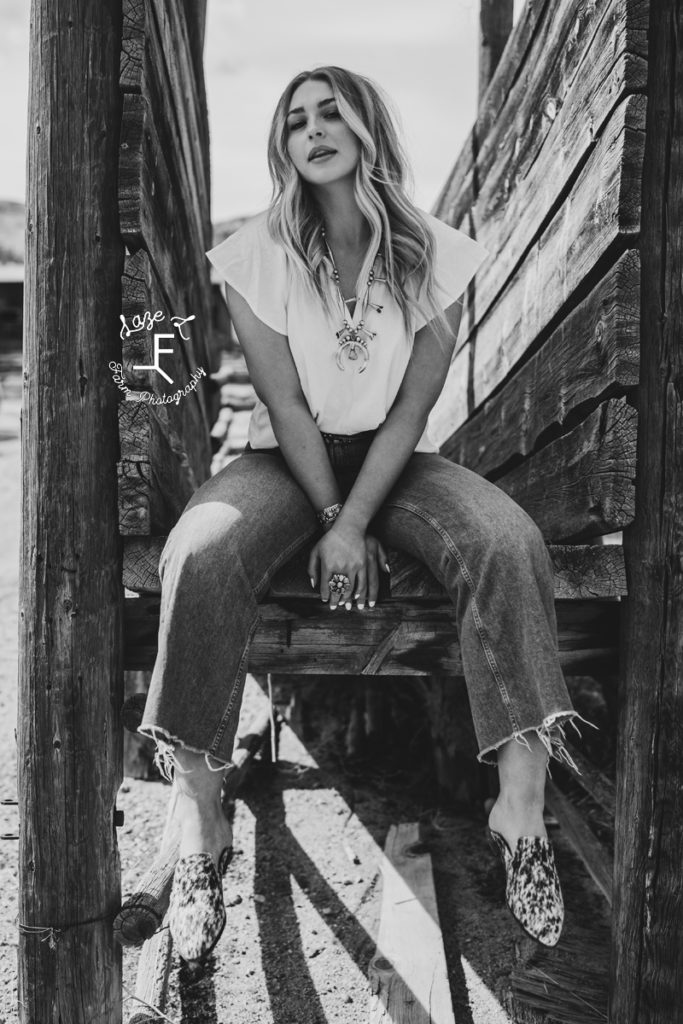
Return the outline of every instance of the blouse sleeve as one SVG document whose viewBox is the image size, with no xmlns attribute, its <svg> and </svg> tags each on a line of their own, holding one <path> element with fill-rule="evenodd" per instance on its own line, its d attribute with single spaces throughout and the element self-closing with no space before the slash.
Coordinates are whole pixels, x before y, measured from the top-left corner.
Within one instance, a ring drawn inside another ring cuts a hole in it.
<svg viewBox="0 0 683 1024">
<path fill-rule="evenodd" d="M 249 220 L 230 236 L 205 254 L 222 279 L 241 294 L 257 317 L 278 333 L 287 334 L 287 259 L 285 251 L 270 236 L 266 222 L 266 214 L 262 213 Z"/>
<path fill-rule="evenodd" d="M 445 310 L 461 296 L 479 268 L 491 253 L 487 248 L 461 231 L 451 227 L 432 215 L 427 215 L 427 219 L 434 236 L 436 249 L 434 271 L 435 297 L 440 308 Z M 421 309 L 416 313 L 415 330 L 425 325 L 428 319 L 424 311 L 424 288 L 417 299 Z"/>
</svg>

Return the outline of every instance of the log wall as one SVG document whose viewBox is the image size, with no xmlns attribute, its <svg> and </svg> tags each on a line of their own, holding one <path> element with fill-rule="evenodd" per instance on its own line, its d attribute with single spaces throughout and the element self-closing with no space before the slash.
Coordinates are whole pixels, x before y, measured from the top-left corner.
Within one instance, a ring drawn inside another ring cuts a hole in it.
<svg viewBox="0 0 683 1024">
<path fill-rule="evenodd" d="M 433 212 L 485 244 L 492 253 L 468 290 L 463 328 L 449 377 L 432 416 L 432 427 L 444 454 L 496 481 L 530 512 L 550 542 L 584 540 L 619 530 L 633 520 L 636 422 L 634 395 L 638 379 L 638 350 L 640 189 L 646 105 L 646 9 L 631 0 L 611 0 L 599 5 L 562 1 L 527 4 L 514 28 L 483 101 L 474 127 Z"/>
<path fill-rule="evenodd" d="M 168 0 L 123 0 L 123 37 L 119 80 L 123 104 L 119 158 L 119 210 L 121 233 L 128 249 L 122 283 L 122 312 L 129 326 L 141 322 L 145 312 L 161 314 L 154 328 L 125 333 L 122 339 L 121 360 L 128 391 L 120 404 L 119 529 L 126 538 L 168 534 L 193 491 L 210 476 L 210 431 L 216 412 L 216 389 L 208 376 L 219 368 L 220 354 L 212 330 L 212 297 L 205 251 L 212 246 L 208 121 L 202 63 L 205 3 L 179 5 Z M 145 390 L 158 399 L 172 396 L 196 379 L 198 385 L 176 401 L 159 404 L 137 401 Z M 170 379 L 153 369 L 134 368 L 154 365 L 154 332 L 174 335 L 160 341 L 160 347 L 173 349 L 160 355 L 159 364 Z M 172 317 L 195 317 L 184 327 L 173 322 Z"/>
</svg>

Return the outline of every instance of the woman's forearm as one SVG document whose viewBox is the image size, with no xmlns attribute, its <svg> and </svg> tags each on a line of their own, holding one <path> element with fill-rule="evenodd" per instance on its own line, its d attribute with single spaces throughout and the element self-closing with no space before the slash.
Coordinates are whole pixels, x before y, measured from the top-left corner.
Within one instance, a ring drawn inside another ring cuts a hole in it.
<svg viewBox="0 0 683 1024">
<path fill-rule="evenodd" d="M 336 503 L 340 500 L 340 491 L 329 460 L 326 447 L 319 430 L 308 408 L 301 403 L 292 403 L 285 409 L 269 408 L 271 424 L 278 444 L 293 476 L 305 492 L 316 511 Z"/>
<path fill-rule="evenodd" d="M 398 402 L 392 409 L 384 422 L 377 431 L 352 489 L 336 522 L 338 528 L 348 525 L 364 532 L 404 468 L 424 430 L 427 418 L 424 412 Z"/>
</svg>

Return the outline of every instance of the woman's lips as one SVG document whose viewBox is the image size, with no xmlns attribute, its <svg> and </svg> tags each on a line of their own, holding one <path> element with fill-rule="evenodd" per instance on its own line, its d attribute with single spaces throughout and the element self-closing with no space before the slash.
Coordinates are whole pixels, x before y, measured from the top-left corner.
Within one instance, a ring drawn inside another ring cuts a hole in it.
<svg viewBox="0 0 683 1024">
<path fill-rule="evenodd" d="M 323 152 L 313 155 L 309 157 L 309 162 L 317 162 L 322 161 L 336 155 L 336 151 L 328 150 Z"/>
</svg>

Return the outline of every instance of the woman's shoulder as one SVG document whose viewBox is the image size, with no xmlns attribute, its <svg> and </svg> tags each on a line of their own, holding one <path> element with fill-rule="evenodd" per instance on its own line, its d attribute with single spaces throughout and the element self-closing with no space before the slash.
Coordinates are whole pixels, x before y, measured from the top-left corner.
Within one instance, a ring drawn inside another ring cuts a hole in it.
<svg viewBox="0 0 683 1024">
<path fill-rule="evenodd" d="M 220 243 L 205 253 L 209 260 L 213 263 L 225 256 L 232 256 L 240 252 L 246 253 L 256 248 L 276 255 L 278 251 L 283 252 L 282 248 L 272 236 L 268 227 L 268 209 L 248 217 Z"/>
<path fill-rule="evenodd" d="M 442 248 L 449 252 L 458 251 L 470 253 L 477 253 L 483 258 L 490 254 L 490 250 L 465 232 L 448 224 L 432 214 L 420 209 L 419 212 L 432 232 L 438 250 Z"/>
</svg>

